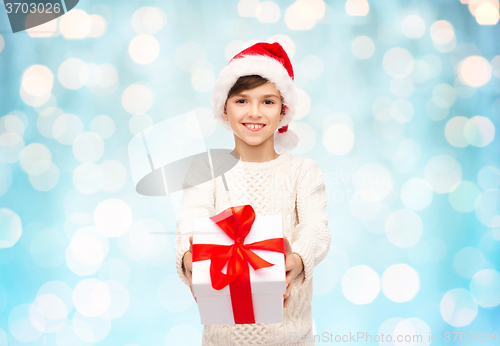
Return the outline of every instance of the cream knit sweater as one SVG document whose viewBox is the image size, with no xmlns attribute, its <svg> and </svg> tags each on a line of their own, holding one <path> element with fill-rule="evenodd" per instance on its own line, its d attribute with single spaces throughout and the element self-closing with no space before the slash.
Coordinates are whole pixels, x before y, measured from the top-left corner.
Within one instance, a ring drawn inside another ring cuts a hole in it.
<svg viewBox="0 0 500 346">
<path fill-rule="evenodd" d="M 267 162 L 245 162 L 236 160 L 237 164 L 224 174 L 229 190 L 229 197 L 221 176 L 213 178 L 208 157 L 195 161 L 190 167 L 186 176 L 183 195 L 177 226 L 175 244 L 177 272 L 185 284 L 189 286 L 189 281 L 183 270 L 182 257 L 189 249 L 189 237 L 192 233 L 193 219 L 211 217 L 232 206 L 251 204 L 257 215 L 281 215 L 283 219 L 284 234 L 291 243 L 292 250 L 302 258 L 304 270 L 293 282 L 290 299 L 287 306 L 284 310 L 283 323 L 263 324 L 209 325 L 203 326 L 203 345 L 212 346 L 289 345 L 315 345 L 311 342 L 293 343 L 300 335 L 306 340 L 312 340 L 311 336 L 305 338 L 307 334 L 312 334 L 312 313 L 311 304 L 313 292 L 312 271 L 326 256 L 330 247 L 331 235 L 328 229 L 327 200 L 323 175 L 317 162 L 307 157 L 296 157 L 285 151 L 277 158 Z M 219 154 L 212 156 L 212 163 L 215 174 L 225 170 L 222 166 L 229 154 Z M 226 155 L 224 160 L 218 160 L 222 155 Z"/>
</svg>

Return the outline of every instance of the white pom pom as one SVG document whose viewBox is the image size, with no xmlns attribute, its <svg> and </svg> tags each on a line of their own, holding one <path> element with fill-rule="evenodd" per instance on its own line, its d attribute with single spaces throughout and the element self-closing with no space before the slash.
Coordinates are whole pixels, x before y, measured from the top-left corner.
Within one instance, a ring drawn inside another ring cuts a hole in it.
<svg viewBox="0 0 500 346">
<path fill-rule="evenodd" d="M 277 153 L 281 155 L 281 152 L 286 151 L 290 152 L 298 146 L 299 138 L 297 134 L 289 129 L 285 132 L 281 133 L 278 131 L 275 132 L 274 137 L 274 146 Z"/>
</svg>

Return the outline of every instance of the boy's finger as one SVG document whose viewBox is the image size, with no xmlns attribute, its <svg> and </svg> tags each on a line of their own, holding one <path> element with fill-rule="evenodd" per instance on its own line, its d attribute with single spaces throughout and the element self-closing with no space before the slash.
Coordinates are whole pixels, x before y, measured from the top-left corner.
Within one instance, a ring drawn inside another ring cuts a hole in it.
<svg viewBox="0 0 500 346">
<path fill-rule="evenodd" d="M 192 252 L 193 236 L 190 236 L 189 239 L 190 244 L 189 251 L 190 252 Z"/>
<path fill-rule="evenodd" d="M 289 295 L 288 297 L 284 299 L 284 307 L 286 308 L 290 299 L 291 296 Z"/>
<path fill-rule="evenodd" d="M 292 251 L 291 245 L 290 244 L 287 238 L 285 237 L 287 236 L 284 236 L 285 244 L 285 250 L 287 257 L 291 255 Z"/>
</svg>

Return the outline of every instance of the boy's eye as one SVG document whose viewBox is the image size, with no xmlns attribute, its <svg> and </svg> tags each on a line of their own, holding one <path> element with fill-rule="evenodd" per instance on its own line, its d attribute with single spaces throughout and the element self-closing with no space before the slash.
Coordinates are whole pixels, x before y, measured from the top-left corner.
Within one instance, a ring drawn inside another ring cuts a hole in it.
<svg viewBox="0 0 500 346">
<path fill-rule="evenodd" d="M 265 104 L 273 104 L 275 103 L 271 100 L 267 100 L 263 101 L 267 103 Z M 242 103 L 246 100 L 244 99 L 240 99 L 235 101 L 237 103 Z M 243 102 L 240 102 L 241 101 Z"/>
</svg>

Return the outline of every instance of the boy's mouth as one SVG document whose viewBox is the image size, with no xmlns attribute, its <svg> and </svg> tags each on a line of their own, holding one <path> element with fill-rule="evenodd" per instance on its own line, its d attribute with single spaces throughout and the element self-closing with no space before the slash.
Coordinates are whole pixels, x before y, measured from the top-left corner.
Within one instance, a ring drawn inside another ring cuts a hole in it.
<svg viewBox="0 0 500 346">
<path fill-rule="evenodd" d="M 260 130 L 266 126 L 265 124 L 258 125 L 242 123 L 242 125 L 246 128 L 251 131 L 256 132 Z"/>
</svg>

